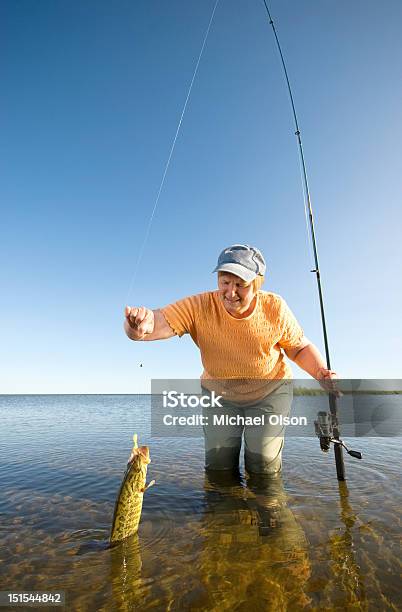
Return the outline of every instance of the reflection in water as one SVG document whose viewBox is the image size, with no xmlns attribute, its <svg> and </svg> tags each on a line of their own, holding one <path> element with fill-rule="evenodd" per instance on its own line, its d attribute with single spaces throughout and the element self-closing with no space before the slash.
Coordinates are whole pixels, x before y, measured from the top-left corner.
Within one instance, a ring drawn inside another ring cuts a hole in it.
<svg viewBox="0 0 402 612">
<path fill-rule="evenodd" d="M 307 541 L 303 530 L 287 504 L 283 481 L 281 475 L 249 475 L 244 482 L 238 474 L 219 472 L 207 472 L 205 478 L 206 510 L 202 518 L 203 543 L 200 568 L 204 575 L 214 606 L 244 605 L 249 607 L 264 605 L 264 609 L 277 610 L 286 605 L 305 606 L 311 601 L 305 592 L 305 585 L 310 575 L 310 566 Z"/>
<path fill-rule="evenodd" d="M 124 611 L 132 610 L 133 602 L 136 592 L 140 593 L 142 584 L 141 577 L 142 562 L 140 544 L 138 534 L 135 534 L 114 547 L 110 551 L 111 577 L 112 596 L 117 609 Z"/>
<path fill-rule="evenodd" d="M 357 517 L 349 502 L 349 493 L 346 482 L 338 482 L 341 508 L 341 519 L 345 527 L 344 533 L 333 533 L 329 539 L 329 547 L 332 570 L 334 577 L 342 591 L 348 593 L 348 603 L 365 607 L 366 596 L 363 577 L 360 567 L 357 563 L 352 536 L 353 530 Z"/>
</svg>

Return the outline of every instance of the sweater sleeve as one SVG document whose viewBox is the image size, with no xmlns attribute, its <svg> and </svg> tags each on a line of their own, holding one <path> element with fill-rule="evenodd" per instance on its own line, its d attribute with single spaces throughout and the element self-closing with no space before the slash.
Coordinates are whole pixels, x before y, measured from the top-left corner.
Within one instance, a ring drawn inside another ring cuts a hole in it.
<svg viewBox="0 0 402 612">
<path fill-rule="evenodd" d="M 280 320 L 281 320 L 282 334 L 278 344 L 285 350 L 291 350 L 300 346 L 304 333 L 302 328 L 285 301 L 281 297 Z"/>
<path fill-rule="evenodd" d="M 180 337 L 186 333 L 189 333 L 194 339 L 195 335 L 195 324 L 199 307 L 200 296 L 197 295 L 193 296 L 187 297 L 160 309 L 168 323 L 175 333 Z"/>
</svg>

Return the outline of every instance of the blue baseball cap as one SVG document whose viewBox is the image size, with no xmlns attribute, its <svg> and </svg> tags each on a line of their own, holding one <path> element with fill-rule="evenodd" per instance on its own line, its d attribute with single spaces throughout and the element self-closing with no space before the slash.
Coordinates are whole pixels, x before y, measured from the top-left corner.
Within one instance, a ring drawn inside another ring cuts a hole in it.
<svg viewBox="0 0 402 612">
<path fill-rule="evenodd" d="M 266 270 L 266 266 L 264 258 L 262 254 L 257 248 L 248 245 L 236 244 L 224 249 L 219 256 L 217 265 L 213 272 L 219 272 L 219 271 L 232 273 L 247 282 L 254 280 L 259 275 L 265 275 Z"/>
</svg>

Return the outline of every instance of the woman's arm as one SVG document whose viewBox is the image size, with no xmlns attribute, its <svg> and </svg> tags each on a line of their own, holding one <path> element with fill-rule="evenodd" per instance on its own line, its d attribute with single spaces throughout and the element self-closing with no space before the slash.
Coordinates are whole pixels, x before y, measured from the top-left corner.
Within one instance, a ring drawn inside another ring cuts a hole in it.
<svg viewBox="0 0 402 612">
<path fill-rule="evenodd" d="M 153 310 L 143 307 L 138 308 L 127 306 L 125 310 L 125 318 L 124 327 L 126 334 L 131 340 L 138 341 L 147 341 L 165 339 L 173 337 L 175 333 L 166 320 L 163 314 L 160 310 Z"/>
<path fill-rule="evenodd" d="M 295 349 L 289 350 L 285 350 L 286 355 L 300 367 L 314 378 L 318 380 L 337 378 L 336 372 L 327 369 L 325 362 L 318 348 L 306 338 L 303 338 L 302 343 Z"/>
</svg>

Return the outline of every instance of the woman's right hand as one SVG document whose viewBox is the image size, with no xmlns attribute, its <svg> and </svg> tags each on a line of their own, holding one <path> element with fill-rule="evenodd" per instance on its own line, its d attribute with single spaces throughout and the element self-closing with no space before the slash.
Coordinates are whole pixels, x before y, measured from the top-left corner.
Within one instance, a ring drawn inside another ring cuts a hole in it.
<svg viewBox="0 0 402 612">
<path fill-rule="evenodd" d="M 147 335 L 152 333 L 154 329 L 155 320 L 153 311 L 145 307 L 132 307 L 126 306 L 125 313 L 126 322 L 129 328 L 130 336 L 131 337 L 136 340 L 141 340 Z"/>
</svg>

